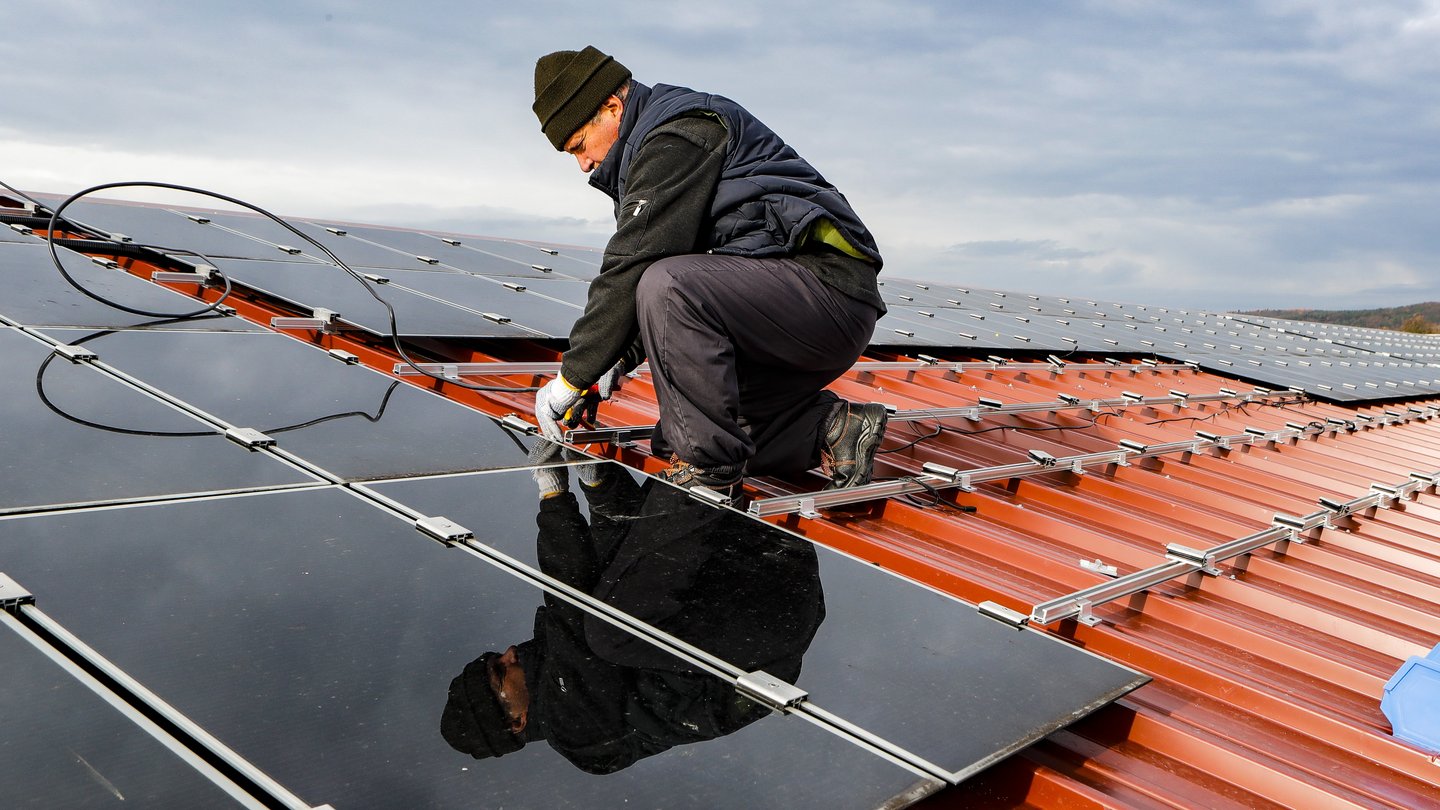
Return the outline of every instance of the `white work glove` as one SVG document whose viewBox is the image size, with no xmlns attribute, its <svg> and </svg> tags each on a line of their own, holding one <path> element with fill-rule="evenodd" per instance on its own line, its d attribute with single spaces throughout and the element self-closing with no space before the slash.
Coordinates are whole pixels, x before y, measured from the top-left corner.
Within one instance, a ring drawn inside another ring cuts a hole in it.
<svg viewBox="0 0 1440 810">
<path fill-rule="evenodd" d="M 554 464 L 562 459 L 562 445 L 541 439 L 530 452 L 528 458 L 528 463 L 533 467 L 532 474 L 542 499 L 568 492 L 568 466 Z M 552 466 L 538 466 L 547 464 Z"/>
<path fill-rule="evenodd" d="M 535 407 L 535 416 L 543 437 L 559 444 L 564 441 L 564 432 L 558 423 L 563 420 L 571 427 L 578 423 L 581 415 L 579 406 L 585 393 L 571 385 L 561 376 L 557 374 L 556 378 L 545 385 L 536 392 Z"/>
</svg>

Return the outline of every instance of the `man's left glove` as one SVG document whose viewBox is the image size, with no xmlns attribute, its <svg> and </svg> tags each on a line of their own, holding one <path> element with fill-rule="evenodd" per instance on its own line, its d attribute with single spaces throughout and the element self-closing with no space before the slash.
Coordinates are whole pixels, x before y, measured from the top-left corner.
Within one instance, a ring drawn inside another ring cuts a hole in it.
<svg viewBox="0 0 1440 810">
<path fill-rule="evenodd" d="M 545 385 L 536 392 L 535 407 L 535 416 L 543 437 L 559 444 L 564 441 L 564 432 L 558 424 L 561 420 L 573 428 L 581 419 L 582 401 L 585 397 L 585 392 L 569 384 L 562 376 L 557 374 L 556 378 Z"/>
<path fill-rule="evenodd" d="M 625 362 L 622 358 L 597 381 L 596 387 L 600 400 L 608 401 L 614 393 L 619 391 L 625 378 Z"/>
<path fill-rule="evenodd" d="M 538 441 L 529 453 L 528 462 L 533 468 L 532 475 L 537 485 L 540 498 L 544 499 L 568 492 L 568 466 L 556 463 L 565 460 L 562 452 L 563 446 L 543 439 Z"/>
</svg>

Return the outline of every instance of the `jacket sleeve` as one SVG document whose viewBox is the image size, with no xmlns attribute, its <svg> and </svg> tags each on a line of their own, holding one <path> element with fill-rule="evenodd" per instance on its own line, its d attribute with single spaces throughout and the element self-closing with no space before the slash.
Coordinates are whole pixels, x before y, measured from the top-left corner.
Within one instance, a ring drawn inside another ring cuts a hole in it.
<svg viewBox="0 0 1440 810">
<path fill-rule="evenodd" d="M 709 212 L 723 165 L 727 136 L 723 123 L 709 117 L 685 116 L 666 123 L 652 131 L 630 162 L 625 194 L 618 207 L 616 232 L 608 243 L 599 276 L 590 285 L 586 308 L 571 330 L 569 349 L 563 357 L 561 373 L 574 386 L 586 389 L 620 359 L 635 360 L 626 354 L 638 341 L 635 293 L 641 276 L 651 264 L 662 258 L 701 251 Z"/>
</svg>

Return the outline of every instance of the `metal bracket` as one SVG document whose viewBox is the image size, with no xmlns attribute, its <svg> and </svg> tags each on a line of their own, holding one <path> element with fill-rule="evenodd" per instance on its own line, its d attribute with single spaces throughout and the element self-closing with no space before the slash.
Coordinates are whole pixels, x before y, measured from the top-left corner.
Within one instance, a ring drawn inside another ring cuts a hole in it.
<svg viewBox="0 0 1440 810">
<path fill-rule="evenodd" d="M 736 687 L 744 694 L 777 711 L 784 711 L 797 706 L 808 699 L 808 692 L 760 670 L 741 675 L 736 682 Z"/>
<path fill-rule="evenodd" d="M 34 595 L 4 574 L 0 572 L 0 610 L 11 612 L 16 612 L 21 606 L 35 603 Z"/>
<path fill-rule="evenodd" d="M 276 440 L 252 428 L 230 428 L 225 431 L 225 437 L 251 450 L 264 447 L 275 446 Z"/>
<path fill-rule="evenodd" d="M 445 545 L 463 542 L 474 538 L 473 532 L 443 517 L 437 516 L 418 518 L 414 525 L 416 529 Z"/>
<path fill-rule="evenodd" d="M 503 324 L 512 321 L 509 317 L 497 313 L 483 312 L 482 317 L 497 323 Z"/>
<path fill-rule="evenodd" d="M 326 333 L 334 333 L 336 321 L 340 318 L 340 313 L 322 308 L 314 308 L 312 317 L 272 317 L 270 327 L 277 329 L 301 329 L 316 330 Z"/>
<path fill-rule="evenodd" d="M 801 517 L 809 519 L 819 519 L 821 516 L 817 509 L 814 497 L 801 498 L 798 513 Z"/>
<path fill-rule="evenodd" d="M 1198 566 L 1199 572 L 1210 576 L 1217 576 L 1221 573 L 1219 569 L 1213 566 L 1208 552 L 1195 549 L 1175 543 L 1171 543 L 1166 546 L 1166 556 L 1173 560 Z"/>
<path fill-rule="evenodd" d="M 357 355 L 347 351 L 339 349 L 332 349 L 327 352 L 329 356 L 343 363 L 351 365 L 359 363 L 360 359 Z"/>
<path fill-rule="evenodd" d="M 156 271 L 151 274 L 151 280 L 158 283 L 181 284 L 194 284 L 200 286 L 209 284 L 210 278 L 197 272 L 184 272 Z"/>
<path fill-rule="evenodd" d="M 99 358 L 94 351 L 84 347 L 65 344 L 53 346 L 53 352 L 57 355 L 65 358 L 69 360 L 73 363 L 79 363 L 83 361 L 93 361 Z"/>
<path fill-rule="evenodd" d="M 302 253 L 302 249 L 291 246 L 283 245 L 276 245 L 277 249 L 289 255 L 298 255 Z"/>
<path fill-rule="evenodd" d="M 120 269 L 119 263 L 112 259 L 101 257 L 91 257 L 91 261 L 95 264 L 107 269 Z"/>
<path fill-rule="evenodd" d="M 1094 560 L 1081 559 L 1078 564 L 1083 569 L 1108 577 L 1113 578 L 1118 577 L 1119 573 L 1117 567 L 1113 565 L 1104 563 L 1102 559 L 1098 558 Z"/>
<path fill-rule="evenodd" d="M 1019 629 L 1025 627 L 1029 622 L 1030 617 L 1017 611 L 1013 610 L 993 601 L 986 601 L 977 605 L 978 612 L 983 615 Z"/>
<path fill-rule="evenodd" d="M 421 255 L 416 255 L 415 258 L 420 261 L 428 265 L 435 265 L 439 264 L 439 259 L 437 258 Z"/>
</svg>

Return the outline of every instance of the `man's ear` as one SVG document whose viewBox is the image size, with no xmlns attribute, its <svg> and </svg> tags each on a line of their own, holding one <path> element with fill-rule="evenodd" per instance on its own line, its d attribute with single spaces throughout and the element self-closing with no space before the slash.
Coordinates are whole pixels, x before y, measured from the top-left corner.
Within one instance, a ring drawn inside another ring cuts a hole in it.
<svg viewBox="0 0 1440 810">
<path fill-rule="evenodd" d="M 508 726 L 509 730 L 512 734 L 517 734 L 522 732 L 528 723 L 528 710 L 522 710 L 518 717 L 511 718 Z"/>
</svg>

